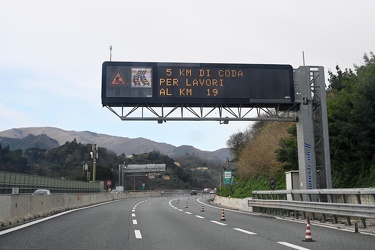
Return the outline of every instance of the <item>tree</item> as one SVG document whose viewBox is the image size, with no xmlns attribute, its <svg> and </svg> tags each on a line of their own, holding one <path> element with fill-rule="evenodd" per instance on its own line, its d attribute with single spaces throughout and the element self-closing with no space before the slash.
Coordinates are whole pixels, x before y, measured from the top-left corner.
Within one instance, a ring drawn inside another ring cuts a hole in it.
<svg viewBox="0 0 375 250">
<path fill-rule="evenodd" d="M 282 169 L 283 164 L 276 160 L 276 150 L 278 149 L 280 140 L 288 136 L 287 129 L 292 124 L 285 122 L 262 122 L 262 126 L 257 128 L 256 133 L 253 133 L 252 137 L 248 140 L 240 156 L 238 172 L 244 178 L 249 178 L 257 175 L 266 176 L 274 175 Z"/>
<path fill-rule="evenodd" d="M 237 161 L 245 145 L 247 138 L 247 137 L 246 133 L 241 132 L 237 132 L 239 133 L 232 134 L 226 144 L 227 146 L 231 151 L 234 157 L 234 161 Z"/>
<path fill-rule="evenodd" d="M 282 138 L 280 139 L 279 144 L 279 148 L 275 150 L 276 154 L 276 157 L 277 161 L 278 161 L 285 164 L 284 169 L 288 171 L 291 170 L 298 170 L 298 153 L 297 136 L 297 132 L 296 125 L 294 124 L 292 125 L 286 129 L 289 135 L 288 137 Z"/>
<path fill-rule="evenodd" d="M 336 75 L 331 72 L 329 80 L 331 84 L 327 97 L 327 103 L 329 127 L 333 184 L 336 187 L 361 187 L 370 185 L 375 183 L 375 172 L 374 168 L 375 158 L 374 154 L 375 150 L 375 59 L 374 53 L 370 53 L 370 56 L 364 54 L 364 65 L 360 66 L 355 66 L 355 73 L 350 70 L 341 71 L 338 66 Z"/>
</svg>

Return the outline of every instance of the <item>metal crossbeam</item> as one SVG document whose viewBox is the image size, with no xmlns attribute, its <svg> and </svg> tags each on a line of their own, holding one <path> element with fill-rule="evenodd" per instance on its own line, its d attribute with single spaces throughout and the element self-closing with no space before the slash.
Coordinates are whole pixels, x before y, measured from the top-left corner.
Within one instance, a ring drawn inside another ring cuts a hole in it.
<svg viewBox="0 0 375 250">
<path fill-rule="evenodd" d="M 284 111 L 280 111 L 280 106 L 276 105 L 272 107 L 268 106 L 258 105 L 254 107 L 229 107 L 223 104 L 219 104 L 213 107 L 205 107 L 203 104 L 199 107 L 193 107 L 185 103 L 180 103 L 173 107 L 153 107 L 144 103 L 140 103 L 133 107 L 116 107 L 105 106 L 123 121 L 157 121 L 159 124 L 167 121 L 218 121 L 223 124 L 226 124 L 230 121 L 271 121 L 296 122 L 297 120 L 296 112 L 298 108 L 297 104 L 293 106 L 288 110 Z"/>
</svg>

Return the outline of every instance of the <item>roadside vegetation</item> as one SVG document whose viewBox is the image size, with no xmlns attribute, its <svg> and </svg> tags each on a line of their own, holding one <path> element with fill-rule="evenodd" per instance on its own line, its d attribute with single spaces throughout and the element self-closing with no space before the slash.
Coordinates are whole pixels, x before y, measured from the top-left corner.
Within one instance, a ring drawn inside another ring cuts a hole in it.
<svg viewBox="0 0 375 250">
<path fill-rule="evenodd" d="M 99 147 L 98 152 L 99 157 L 96 162 L 96 179 L 103 181 L 111 180 L 113 184 L 113 188 L 118 185 L 119 179 L 118 172 L 119 164 L 166 164 L 166 172 L 151 178 L 145 175 L 138 174 L 135 179 L 133 174 L 125 175 L 123 180 L 126 191 L 134 189 L 140 190 L 143 184 L 147 190 L 154 189 L 202 189 L 206 187 L 215 187 L 218 182 L 219 173 L 214 170 L 221 167 L 212 163 L 206 162 L 198 157 L 187 155 L 176 160 L 171 158 L 156 151 L 138 155 L 125 156 L 124 154 L 118 155 L 104 148 Z M 0 143 L 0 171 L 5 171 L 43 176 L 62 179 L 86 181 L 92 180 L 92 175 L 88 178 L 87 173 L 82 166 L 87 164 L 88 170 L 92 173 L 91 145 L 78 143 L 74 140 L 71 142 L 67 142 L 62 146 L 48 150 L 36 148 L 32 148 L 24 150 L 10 150 L 8 145 L 3 147 Z M 199 170 L 200 166 L 205 166 L 209 169 Z"/>
<path fill-rule="evenodd" d="M 354 70 L 350 69 L 341 70 L 338 65 L 335 72 L 329 71 L 329 85 L 327 89 L 327 105 L 329 128 L 333 188 L 348 188 L 375 187 L 375 56 L 372 52 L 363 56 L 364 64 L 360 66 L 354 65 Z M 275 179 L 277 184 L 276 189 L 285 189 L 285 172 L 291 170 L 298 170 L 296 127 L 294 123 L 260 122 L 256 122 L 244 132 L 240 132 L 231 136 L 226 145 L 231 148 L 238 167 L 234 172 L 235 178 L 233 187 L 225 186 L 221 188 L 221 194 L 225 196 L 240 197 L 250 197 L 253 190 L 270 190 L 269 181 L 271 177 Z"/>
</svg>

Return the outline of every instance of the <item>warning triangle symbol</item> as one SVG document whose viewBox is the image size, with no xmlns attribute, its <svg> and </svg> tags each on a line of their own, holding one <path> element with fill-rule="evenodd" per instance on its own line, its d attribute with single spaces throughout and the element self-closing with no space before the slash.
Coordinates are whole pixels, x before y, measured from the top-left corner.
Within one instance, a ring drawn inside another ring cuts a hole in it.
<svg viewBox="0 0 375 250">
<path fill-rule="evenodd" d="M 123 84 L 128 85 L 124 78 L 120 73 L 120 72 L 117 71 L 111 81 L 110 84 Z"/>
</svg>

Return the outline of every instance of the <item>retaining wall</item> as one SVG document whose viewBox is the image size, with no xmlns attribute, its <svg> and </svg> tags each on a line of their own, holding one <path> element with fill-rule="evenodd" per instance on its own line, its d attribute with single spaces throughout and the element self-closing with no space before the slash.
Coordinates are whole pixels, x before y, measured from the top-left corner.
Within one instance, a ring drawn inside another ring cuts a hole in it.
<svg viewBox="0 0 375 250">
<path fill-rule="evenodd" d="M 253 212 L 253 207 L 249 207 L 248 204 L 248 200 L 253 198 L 245 198 L 243 199 L 226 197 L 216 196 L 215 197 L 213 202 L 219 205 L 225 207 L 237 210 L 245 211 L 249 212 Z"/>
</svg>

